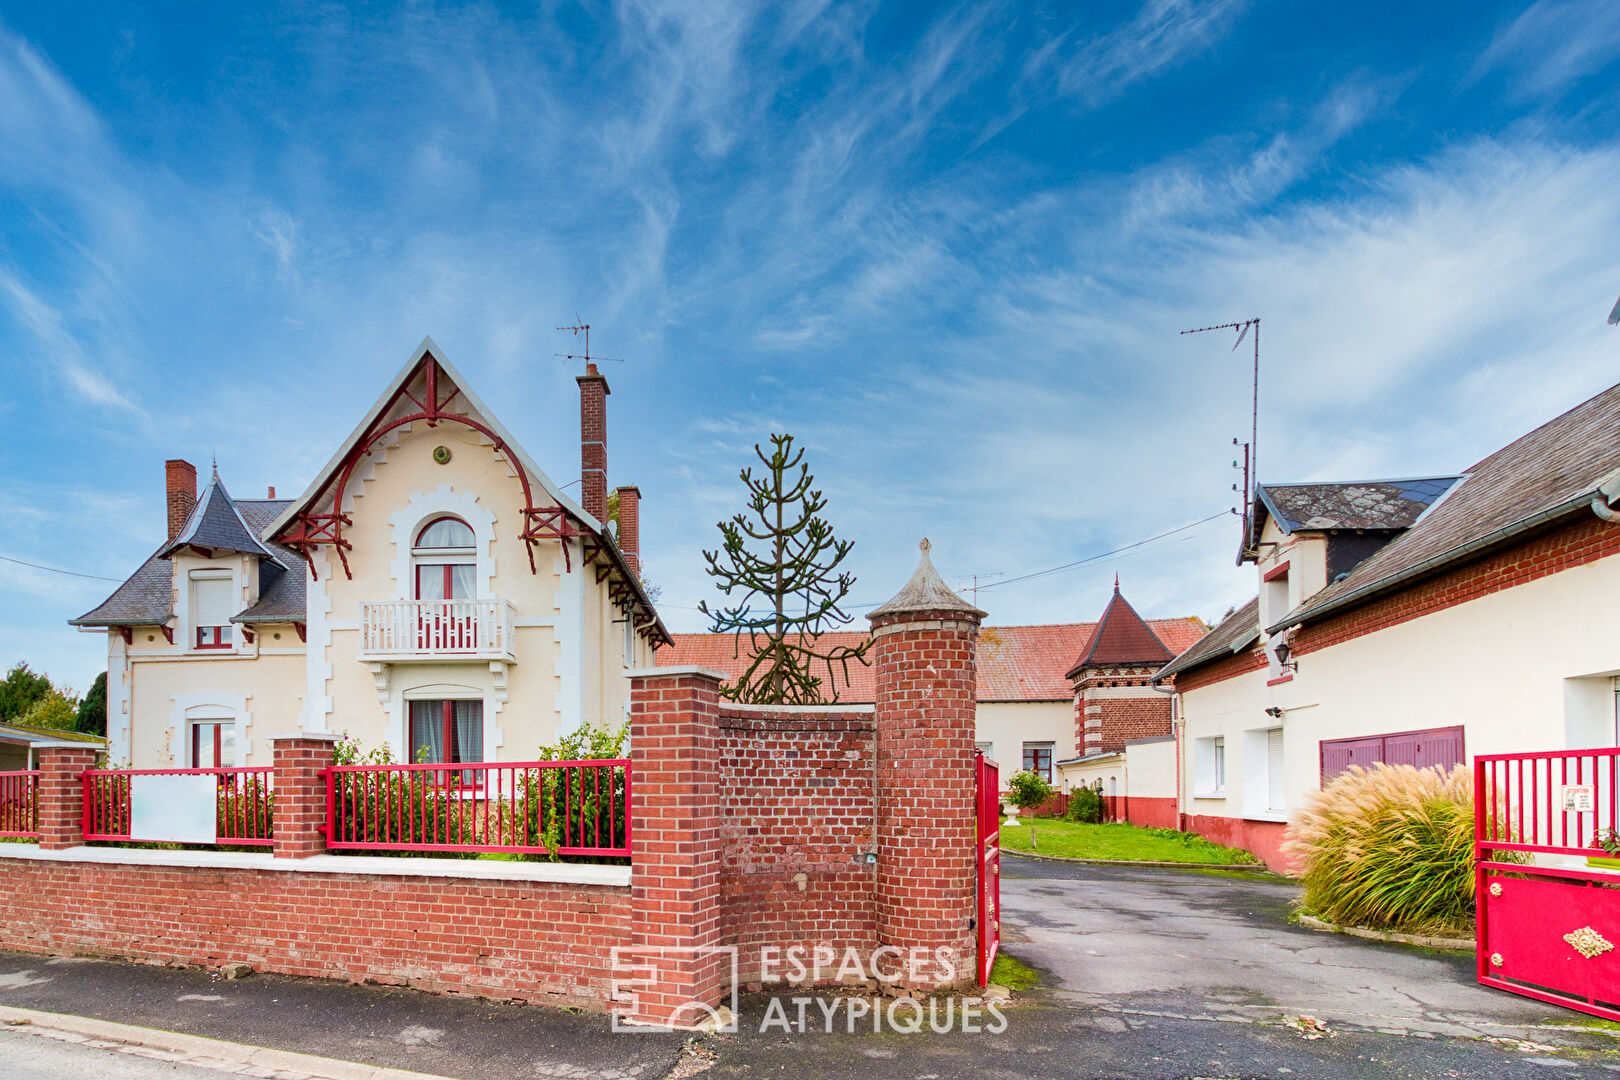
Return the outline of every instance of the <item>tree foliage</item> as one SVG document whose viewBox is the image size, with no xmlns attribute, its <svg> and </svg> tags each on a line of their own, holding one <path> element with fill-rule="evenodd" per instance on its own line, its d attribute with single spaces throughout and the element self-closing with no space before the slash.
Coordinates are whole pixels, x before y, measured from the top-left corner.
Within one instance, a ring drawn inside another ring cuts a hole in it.
<svg viewBox="0 0 1620 1080">
<path fill-rule="evenodd" d="M 789 434 L 772 434 L 769 454 L 756 444 L 754 450 L 766 470 L 756 478 L 752 465 L 739 473 L 748 493 L 748 511 L 718 524 L 724 542 L 718 551 L 703 551 L 709 573 L 730 602 L 713 608 L 703 601 L 699 607 L 712 621 L 712 631 L 749 635 L 749 665 L 724 692 L 728 698 L 749 703 L 802 704 L 837 701 L 838 675 L 848 686 L 850 662 L 864 663 L 870 639 L 854 646 L 823 644 L 817 641 L 824 632 L 851 621 L 839 606 L 855 581 L 853 574 L 838 570 L 854 544 L 836 538 L 829 523 L 820 514 L 827 504 Z"/>
<path fill-rule="evenodd" d="M 1007 784 L 1006 800 L 1020 810 L 1032 810 L 1041 806 L 1052 797 L 1053 791 L 1051 784 L 1038 774 L 1030 770 L 1024 770 L 1012 775 Z M 1029 819 L 1031 850 L 1037 850 L 1035 827 L 1035 817 Z"/>
<path fill-rule="evenodd" d="M 31 728 L 70 731 L 75 729 L 80 704 L 69 689 L 63 690 L 52 686 L 45 695 L 33 704 L 16 722 L 22 726 Z"/>
<path fill-rule="evenodd" d="M 75 726 L 79 732 L 102 736 L 106 736 L 107 674 L 104 670 L 98 674 L 79 706 Z"/>
<path fill-rule="evenodd" d="M 26 662 L 19 661 L 7 673 L 0 685 L 0 722 L 21 722 L 21 718 L 51 691 L 52 685 L 48 677 L 32 670 Z"/>
</svg>

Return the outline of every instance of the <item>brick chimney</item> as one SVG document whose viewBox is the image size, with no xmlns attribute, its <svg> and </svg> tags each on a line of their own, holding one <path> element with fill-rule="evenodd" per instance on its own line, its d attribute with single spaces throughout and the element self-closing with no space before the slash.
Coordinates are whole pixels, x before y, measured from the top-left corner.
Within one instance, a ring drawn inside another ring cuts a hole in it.
<svg viewBox="0 0 1620 1080">
<path fill-rule="evenodd" d="M 585 511 L 605 524 L 607 515 L 606 462 L 606 397 L 610 392 L 607 382 L 594 363 L 587 363 L 586 374 L 576 377 L 580 388 L 581 406 L 582 503 Z"/>
<path fill-rule="evenodd" d="M 197 496 L 197 469 L 190 463 L 182 459 L 170 459 L 165 462 L 166 482 L 166 502 L 168 537 L 171 541 L 180 533 L 196 502 Z"/>
<path fill-rule="evenodd" d="M 641 495 L 639 488 L 633 485 L 625 485 L 617 488 L 618 502 L 618 529 L 619 547 L 633 573 L 639 576 L 639 502 Z"/>
</svg>

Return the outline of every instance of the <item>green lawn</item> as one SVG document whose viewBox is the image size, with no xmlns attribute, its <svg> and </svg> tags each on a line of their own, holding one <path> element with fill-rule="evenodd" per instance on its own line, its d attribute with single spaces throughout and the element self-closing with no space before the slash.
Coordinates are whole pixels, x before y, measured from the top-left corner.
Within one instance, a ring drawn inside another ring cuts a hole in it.
<svg viewBox="0 0 1620 1080">
<path fill-rule="evenodd" d="M 1038 818 L 1034 826 L 1037 854 L 1066 857 L 1117 860 L 1233 864 L 1255 864 L 1260 861 L 1247 852 L 1214 844 L 1193 834 L 1164 829 L 1150 829 L 1122 823 L 1108 824 L 1091 824 Z M 1003 826 L 1000 833 L 1002 846 L 1008 851 L 1031 851 L 1031 827 L 1027 817 L 1014 826 Z"/>
</svg>

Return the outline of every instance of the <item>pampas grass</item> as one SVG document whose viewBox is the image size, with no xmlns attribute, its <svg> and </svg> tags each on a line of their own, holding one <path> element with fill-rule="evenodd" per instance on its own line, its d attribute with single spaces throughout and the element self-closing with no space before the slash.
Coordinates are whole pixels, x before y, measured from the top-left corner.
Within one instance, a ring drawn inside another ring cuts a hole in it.
<svg viewBox="0 0 1620 1080">
<path fill-rule="evenodd" d="M 1433 768 L 1378 764 L 1369 769 L 1353 766 L 1312 796 L 1290 824 L 1282 847 L 1302 869 L 1305 908 L 1320 918 L 1339 924 L 1419 932 L 1472 930 L 1475 888 L 1473 783 L 1470 770 L 1460 765 L 1447 774 Z"/>
</svg>

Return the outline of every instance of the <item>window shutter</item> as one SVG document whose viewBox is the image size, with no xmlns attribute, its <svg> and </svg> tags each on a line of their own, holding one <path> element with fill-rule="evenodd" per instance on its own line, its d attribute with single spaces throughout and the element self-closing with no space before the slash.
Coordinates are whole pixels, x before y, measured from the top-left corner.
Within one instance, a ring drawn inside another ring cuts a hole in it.
<svg viewBox="0 0 1620 1080">
<path fill-rule="evenodd" d="M 1268 809 L 1279 812 L 1285 808 L 1285 785 L 1283 747 L 1283 728 L 1274 728 L 1267 731 L 1268 801 Z"/>
<path fill-rule="evenodd" d="M 193 625 L 200 627 L 229 625 L 231 616 L 235 614 L 235 606 L 232 602 L 233 580 L 228 576 L 211 576 L 207 577 L 192 577 Z"/>
</svg>

